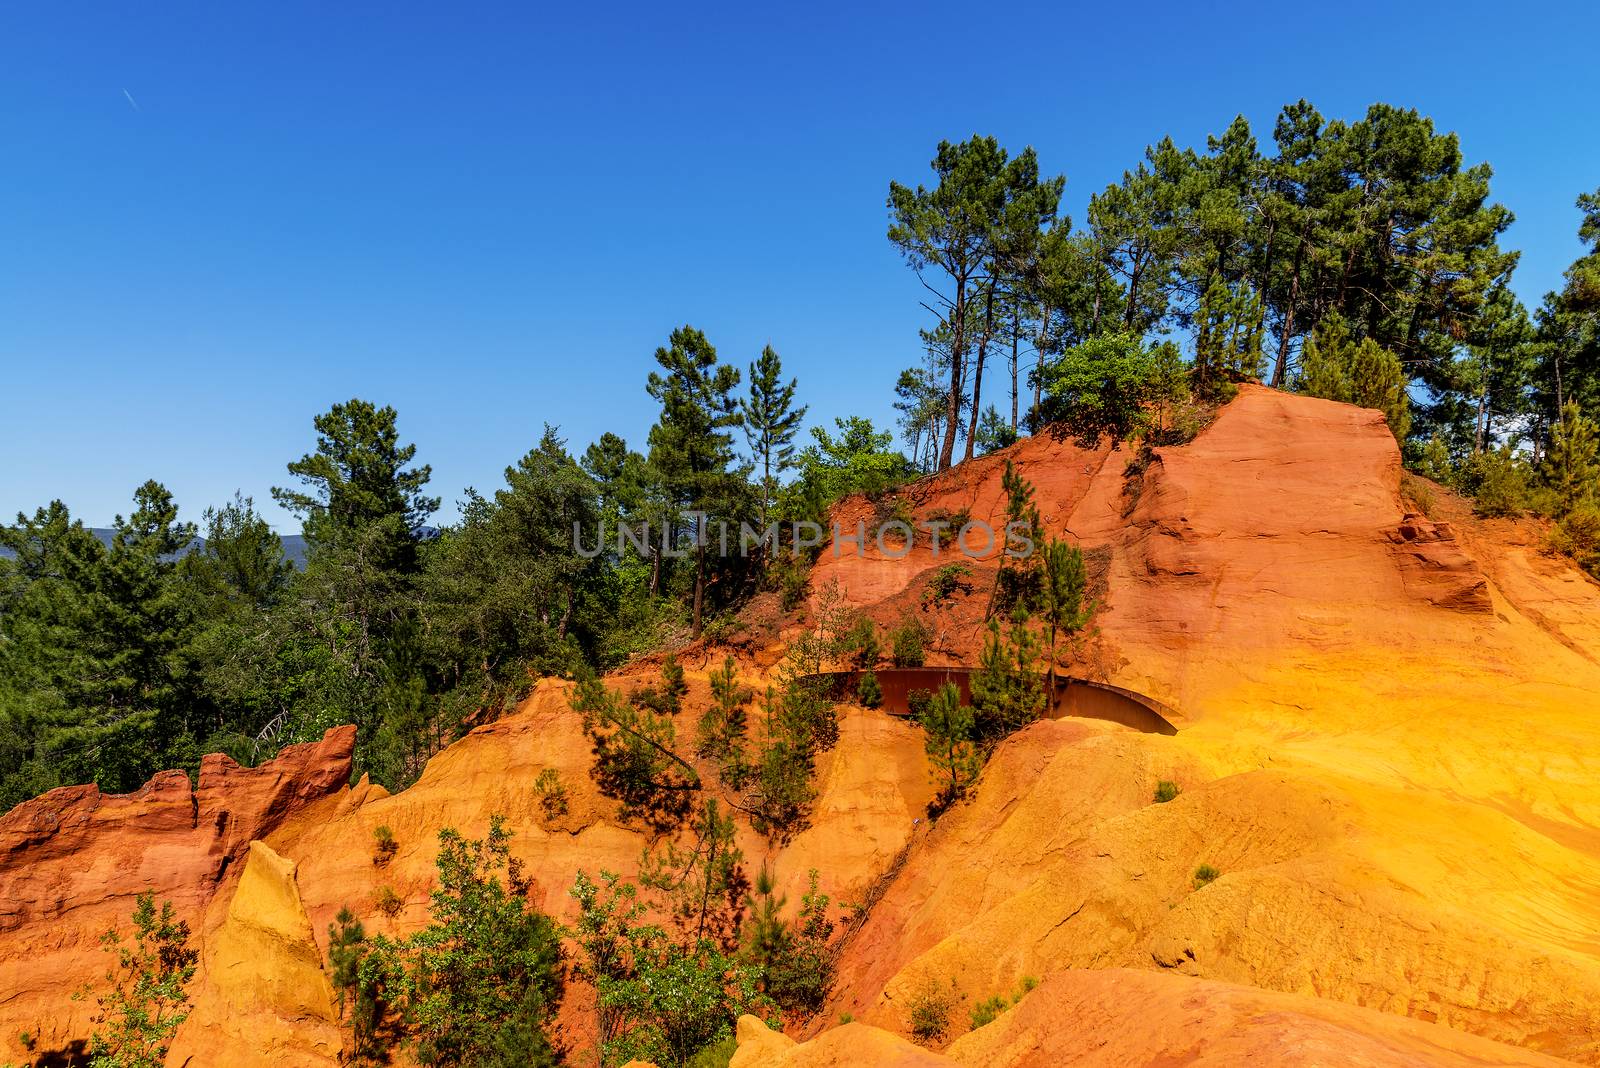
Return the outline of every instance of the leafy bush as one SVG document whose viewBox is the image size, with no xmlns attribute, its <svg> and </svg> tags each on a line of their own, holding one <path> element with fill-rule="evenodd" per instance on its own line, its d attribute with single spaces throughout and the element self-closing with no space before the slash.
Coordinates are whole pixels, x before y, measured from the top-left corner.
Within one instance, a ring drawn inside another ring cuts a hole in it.
<svg viewBox="0 0 1600 1068">
<path fill-rule="evenodd" d="M 330 969 L 343 995 L 352 994 L 357 1011 L 352 1021 L 359 1053 L 384 1060 L 394 1037 L 408 1035 L 417 1062 L 449 1068 L 547 1068 L 560 1062 L 547 1034 L 562 992 L 560 933 L 551 920 L 528 903 L 529 884 L 520 861 L 510 856 L 504 818 L 494 815 L 484 840 L 468 840 L 449 827 L 439 832 L 438 885 L 431 896 L 431 925 L 400 942 L 379 936 L 369 939 L 346 910 L 338 928 L 330 928 Z"/>
<path fill-rule="evenodd" d="M 1180 789 L 1176 783 L 1169 780 L 1159 780 L 1154 792 L 1154 802 L 1159 803 L 1167 803 L 1179 796 Z"/>
<path fill-rule="evenodd" d="M 908 711 L 910 715 L 920 721 L 926 714 L 933 697 L 933 691 L 923 688 L 913 688 L 908 691 L 907 698 Z"/>
<path fill-rule="evenodd" d="M 404 907 L 404 902 L 395 891 L 392 886 L 386 884 L 379 887 L 374 896 L 374 907 L 385 916 L 391 918 L 398 914 Z"/>
<path fill-rule="evenodd" d="M 1195 870 L 1193 878 L 1195 890 L 1201 889 L 1219 877 L 1221 873 L 1215 868 L 1208 864 L 1202 864 Z"/>
<path fill-rule="evenodd" d="M 971 1028 L 975 1030 L 988 1024 L 1009 1008 L 1019 1003 L 1025 995 L 1037 987 L 1038 981 L 1036 977 L 1024 976 L 1017 989 L 1011 996 L 995 995 L 980 1002 L 971 1009 L 969 1017 Z"/>
<path fill-rule="evenodd" d="M 397 851 L 398 845 L 391 829 L 385 825 L 381 825 L 374 828 L 372 833 L 373 841 L 373 865 L 381 867 L 387 865 Z"/>
<path fill-rule="evenodd" d="M 953 563 L 942 566 L 935 571 L 928 581 L 923 591 L 922 600 L 925 605 L 939 606 L 949 600 L 957 591 L 968 592 L 972 587 L 968 579 L 972 569 L 964 563 Z"/>
<path fill-rule="evenodd" d="M 134 930 L 131 944 L 113 927 L 101 936 L 101 945 L 115 956 L 115 964 L 105 975 L 109 990 L 97 997 L 97 1010 L 93 1016 L 94 1029 L 89 1040 L 90 1064 L 96 1068 L 161 1068 L 172 1036 L 189 1015 L 190 1001 L 184 989 L 195 973 L 198 953 L 188 946 L 190 931 L 187 923 L 177 920 L 171 903 L 163 901 L 158 910 L 153 892 L 139 893 L 132 916 Z"/>
<path fill-rule="evenodd" d="M 571 893 L 581 910 L 573 932 L 577 947 L 577 972 L 595 989 L 602 1064 L 615 1065 L 634 1059 L 651 1060 L 663 1065 L 687 1065 L 704 1051 L 721 1046 L 733 1035 L 733 1023 L 740 1014 L 753 1013 L 776 1025 L 775 1005 L 759 989 L 759 971 L 756 966 L 729 956 L 711 939 L 676 940 L 658 925 L 647 921 L 650 910 L 639 898 L 636 886 L 604 871 L 598 886 L 580 871 Z"/>
<path fill-rule="evenodd" d="M 544 768 L 534 780 L 534 790 L 538 796 L 542 814 L 547 821 L 553 821 L 566 815 L 569 810 L 569 798 L 567 789 L 561 780 L 559 772 L 554 768 Z"/>
<path fill-rule="evenodd" d="M 1506 444 L 1499 449 L 1486 450 L 1468 462 L 1466 478 L 1475 495 L 1475 512 L 1482 517 L 1517 517 L 1528 507 L 1529 483 L 1527 464 L 1514 453 L 1510 445 Z"/>
<path fill-rule="evenodd" d="M 951 1013 L 963 998 L 954 978 L 946 985 L 927 975 L 912 991 L 907 1003 L 907 1023 L 914 1040 L 929 1046 L 947 1035 Z"/>
<path fill-rule="evenodd" d="M 1056 422 L 1086 447 L 1094 448 L 1105 435 L 1117 443 L 1143 429 L 1147 422 L 1146 410 L 1157 397 L 1157 365 L 1153 354 L 1136 334 L 1102 334 L 1064 352 L 1058 360 L 1044 368 L 1042 415 L 1045 422 Z"/>
<path fill-rule="evenodd" d="M 1569 556 L 1581 567 L 1596 577 L 1600 579 L 1600 508 L 1592 504 L 1581 504 L 1556 523 L 1550 534 L 1548 544 L 1553 551 Z"/>
<path fill-rule="evenodd" d="M 1008 1000 L 1002 995 L 995 995 L 977 1003 L 970 1011 L 969 1019 L 971 1028 L 975 1030 L 986 1025 L 991 1022 L 1010 1007 Z"/>
<path fill-rule="evenodd" d="M 925 646 L 930 637 L 927 626 L 913 617 L 907 616 L 891 631 L 890 637 L 892 662 L 897 667 L 922 667 L 925 662 Z"/>
<path fill-rule="evenodd" d="M 857 701 L 863 708 L 877 708 L 881 704 L 883 696 L 881 686 L 874 670 L 869 668 L 864 671 L 859 680 L 857 690 Z"/>
</svg>

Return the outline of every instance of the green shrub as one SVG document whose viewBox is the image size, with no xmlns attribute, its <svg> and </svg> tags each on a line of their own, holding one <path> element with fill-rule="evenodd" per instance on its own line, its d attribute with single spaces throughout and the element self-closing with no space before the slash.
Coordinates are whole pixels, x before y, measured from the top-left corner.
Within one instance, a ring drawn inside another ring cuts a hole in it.
<svg viewBox="0 0 1600 1068">
<path fill-rule="evenodd" d="M 735 1036 L 730 1035 L 703 1048 L 687 1061 L 686 1068 L 728 1068 L 732 1058 L 739 1048 Z"/>
<path fill-rule="evenodd" d="M 1037 987 L 1038 981 L 1035 976 L 1024 976 L 1017 989 L 1009 998 L 1003 995 L 995 995 L 977 1004 L 970 1012 L 970 1027 L 975 1030 L 990 1023 L 1002 1013 L 1022 1000 L 1025 995 Z"/>
<path fill-rule="evenodd" d="M 784 612 L 793 611 L 803 603 L 809 590 L 809 568 L 805 561 L 792 554 L 784 554 L 769 568 L 769 580 L 779 592 L 781 606 Z"/>
<path fill-rule="evenodd" d="M 132 916 L 134 927 L 132 941 L 127 941 L 114 927 L 101 935 L 101 945 L 115 957 L 115 965 L 105 974 L 112 987 L 96 998 L 98 1012 L 89 1042 L 90 1064 L 110 1068 L 161 1068 L 172 1037 L 189 1014 L 190 1000 L 184 989 L 195 974 L 198 952 L 189 947 L 190 931 L 187 923 L 177 920 L 172 904 L 163 900 L 158 910 L 153 892 L 139 893 Z"/>
<path fill-rule="evenodd" d="M 1208 864 L 1202 864 L 1195 870 L 1193 878 L 1195 890 L 1201 889 L 1219 877 L 1221 873 L 1215 868 Z"/>
<path fill-rule="evenodd" d="M 911 993 L 907 1005 L 908 1027 L 913 1037 L 921 1044 L 932 1044 L 947 1035 L 951 1013 L 963 998 L 953 977 L 947 986 L 927 976 Z"/>
<path fill-rule="evenodd" d="M 1338 315 L 1325 318 L 1308 340 L 1302 353 L 1300 390 L 1315 396 L 1381 410 L 1397 442 L 1405 442 L 1411 423 L 1408 375 L 1395 354 L 1381 347 L 1371 337 L 1355 341 Z"/>
<path fill-rule="evenodd" d="M 1553 551 L 1569 556 L 1581 567 L 1596 577 L 1600 579 L 1600 508 L 1592 504 L 1582 504 L 1567 514 L 1554 526 L 1549 535 L 1548 544 Z"/>
<path fill-rule="evenodd" d="M 1468 462 L 1467 481 L 1473 487 L 1475 498 L 1475 512 L 1481 517 L 1517 517 L 1528 507 L 1528 474 L 1525 462 L 1512 451 L 1508 444 L 1497 450 L 1487 450 Z"/>
<path fill-rule="evenodd" d="M 838 1022 L 840 1026 L 854 1022 L 854 1017 L 852 1012 L 842 1012 L 839 1017 Z"/>
<path fill-rule="evenodd" d="M 892 661 L 895 667 L 922 667 L 925 662 L 925 646 L 930 636 L 926 625 L 914 618 L 908 616 L 892 630 L 890 636 Z"/>
<path fill-rule="evenodd" d="M 383 885 L 374 894 L 374 904 L 378 911 L 384 915 L 391 918 L 399 913 L 404 906 L 404 902 L 390 885 Z"/>
<path fill-rule="evenodd" d="M 920 721 L 926 714 L 933 698 L 933 691 L 923 688 L 913 688 L 908 691 L 907 698 L 908 713 Z"/>
<path fill-rule="evenodd" d="M 858 684 L 857 695 L 858 703 L 864 708 L 878 708 L 882 701 L 882 690 L 875 671 L 869 668 L 861 676 Z"/>
<path fill-rule="evenodd" d="M 968 592 L 972 588 L 968 578 L 971 573 L 970 567 L 962 562 L 944 565 L 935 571 L 926 584 L 922 597 L 923 604 L 936 606 L 944 604 L 957 592 Z"/>
<path fill-rule="evenodd" d="M 876 626 L 870 618 L 864 615 L 858 615 L 847 630 L 839 637 L 837 653 L 854 663 L 857 668 L 870 668 L 876 665 L 881 651 Z"/>
<path fill-rule="evenodd" d="M 1168 780 L 1160 780 L 1157 785 L 1154 792 L 1154 802 L 1159 803 L 1165 803 L 1173 800 L 1180 794 L 1180 789 L 1176 783 Z"/>
<path fill-rule="evenodd" d="M 1009 1003 L 1004 996 L 997 995 L 978 1002 L 970 1011 L 969 1017 L 971 1029 L 975 1030 L 988 1024 L 1009 1008 Z"/>
<path fill-rule="evenodd" d="M 397 851 L 398 845 L 391 829 L 385 825 L 381 825 L 374 828 L 372 833 L 373 841 L 373 865 L 381 867 L 386 865 L 393 857 Z"/>
<path fill-rule="evenodd" d="M 1041 417 L 1046 423 L 1057 423 L 1086 447 L 1096 447 L 1102 436 L 1109 436 L 1115 444 L 1143 429 L 1148 422 L 1147 409 L 1157 397 L 1157 367 L 1154 350 L 1146 350 L 1143 340 L 1134 333 L 1099 335 L 1062 353 L 1060 357 L 1045 368 Z"/>
<path fill-rule="evenodd" d="M 544 768 L 534 780 L 534 788 L 539 797 L 540 806 L 546 820 L 554 820 L 566 815 L 569 810 L 568 791 L 562 782 L 558 771 L 553 768 Z"/>
<path fill-rule="evenodd" d="M 908 499 L 899 495 L 880 499 L 875 505 L 874 524 L 872 535 L 875 540 L 882 536 L 885 545 L 903 546 L 905 542 L 906 530 L 901 527 L 909 529 L 914 537 L 916 520 L 914 509 Z M 896 524 L 890 530 L 884 531 L 891 524 Z"/>
</svg>

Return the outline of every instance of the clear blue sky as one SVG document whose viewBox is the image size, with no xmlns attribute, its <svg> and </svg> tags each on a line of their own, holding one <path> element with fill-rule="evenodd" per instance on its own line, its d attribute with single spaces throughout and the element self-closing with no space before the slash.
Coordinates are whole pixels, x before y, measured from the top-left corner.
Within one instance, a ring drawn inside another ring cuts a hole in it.
<svg viewBox="0 0 1600 1068">
<path fill-rule="evenodd" d="M 735 5 L 254 4 L 7 4 L 0 23 L 0 515 L 62 498 L 87 522 L 106 525 L 144 478 L 163 479 L 191 515 L 242 487 L 282 529 L 293 529 L 266 492 L 312 443 L 311 415 L 355 394 L 396 407 L 451 514 L 464 485 L 488 490 L 552 421 L 578 450 L 607 428 L 640 445 L 653 415 L 643 385 L 653 351 L 673 326 L 690 321 L 741 366 L 771 341 L 797 376 L 815 421 L 855 412 L 887 421 L 896 371 L 915 360 L 918 287 L 884 238 L 887 181 L 921 181 L 937 140 L 991 132 L 1012 149 L 1034 144 L 1047 171 L 1065 173 L 1071 214 L 1164 133 L 1196 145 L 1242 111 L 1265 141 L 1279 106 L 1305 95 L 1327 115 L 1356 117 L 1375 99 L 1418 108 L 1461 136 L 1468 160 L 1493 162 L 1495 195 L 1518 215 L 1506 243 L 1525 252 L 1516 287 L 1533 304 L 1578 252 L 1574 195 L 1600 185 L 1600 17 L 1594 4 L 1242 5 L 1161 4 L 893 6 Z"/>
</svg>

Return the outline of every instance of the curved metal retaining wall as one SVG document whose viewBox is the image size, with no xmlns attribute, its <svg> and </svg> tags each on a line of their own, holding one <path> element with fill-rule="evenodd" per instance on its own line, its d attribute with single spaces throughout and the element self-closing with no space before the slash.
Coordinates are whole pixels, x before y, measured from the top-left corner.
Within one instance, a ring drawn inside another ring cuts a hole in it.
<svg viewBox="0 0 1600 1068">
<path fill-rule="evenodd" d="M 1046 718 L 1057 719 L 1071 716 L 1107 720 L 1147 733 L 1175 735 L 1177 730 L 1172 721 L 1175 712 L 1163 703 L 1125 688 L 1078 678 L 1057 676 L 1054 696 L 1045 713 Z M 965 667 L 884 668 L 875 671 L 883 696 L 880 708 L 892 715 L 909 716 L 909 694 L 916 689 L 934 691 L 948 683 L 956 685 L 964 701 L 970 701 L 970 680 L 976 669 Z M 809 676 L 824 681 L 835 700 L 853 699 L 862 672 L 842 671 Z"/>
</svg>

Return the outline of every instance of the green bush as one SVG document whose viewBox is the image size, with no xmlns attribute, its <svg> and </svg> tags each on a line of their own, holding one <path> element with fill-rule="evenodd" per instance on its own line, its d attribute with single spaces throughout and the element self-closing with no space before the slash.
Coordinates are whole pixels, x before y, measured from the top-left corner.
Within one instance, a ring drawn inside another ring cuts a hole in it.
<svg viewBox="0 0 1600 1068">
<path fill-rule="evenodd" d="M 728 1068 L 734 1055 L 738 1049 L 737 1039 L 731 1035 L 703 1048 L 688 1060 L 685 1068 Z"/>
<path fill-rule="evenodd" d="M 1059 423 L 1084 446 L 1094 448 L 1105 435 L 1117 443 L 1143 430 L 1148 422 L 1147 410 L 1157 397 L 1158 376 L 1155 355 L 1136 334 L 1102 334 L 1064 352 L 1059 359 L 1045 367 L 1041 413 L 1044 422 Z"/>
<path fill-rule="evenodd" d="M 393 858 L 399 846 L 391 829 L 385 825 L 381 825 L 373 829 L 373 865 L 381 867 L 385 865 Z"/>
<path fill-rule="evenodd" d="M 907 698 L 908 713 L 920 721 L 925 716 L 932 701 L 933 694 L 931 690 L 923 688 L 913 688 L 908 691 Z"/>
<path fill-rule="evenodd" d="M 384 915 L 391 918 L 399 913 L 404 908 L 404 902 L 390 885 L 382 885 L 374 894 L 374 904 L 378 911 Z"/>
<path fill-rule="evenodd" d="M 943 1038 L 947 1033 L 952 1012 L 963 998 L 953 977 L 947 986 L 927 976 L 911 993 L 907 1005 L 908 1027 L 913 1037 L 922 1044 L 929 1045 Z"/>
<path fill-rule="evenodd" d="M 875 666 L 881 652 L 876 625 L 867 615 L 858 615 L 838 640 L 837 654 L 853 662 L 856 667 L 865 669 Z"/>
<path fill-rule="evenodd" d="M 866 708 L 878 708 L 882 701 L 882 689 L 874 670 L 868 668 L 861 676 L 858 684 L 857 693 L 858 704 Z"/>
<path fill-rule="evenodd" d="M 528 903 L 529 882 L 520 861 L 510 856 L 503 818 L 493 814 L 485 840 L 467 840 L 450 827 L 439 832 L 438 884 L 431 896 L 431 924 L 402 941 L 367 936 L 347 910 L 339 914 L 339 927 L 330 927 L 330 970 L 343 998 L 352 994 L 357 1011 L 352 1018 L 357 1054 L 387 1064 L 391 1047 L 403 1036 L 409 1036 L 415 1062 L 446 1068 L 550 1068 L 560 1062 L 547 1034 L 562 993 L 561 944 L 555 923 Z M 387 885 L 379 890 L 380 909 L 398 912 L 399 899 Z"/>
<path fill-rule="evenodd" d="M 1521 515 L 1529 503 L 1528 471 L 1526 464 L 1508 444 L 1497 450 L 1488 450 L 1472 458 L 1467 465 L 1466 479 L 1475 496 L 1475 512 L 1481 517 L 1515 517 Z"/>
<path fill-rule="evenodd" d="M 555 820 L 567 814 L 569 810 L 568 791 L 562 782 L 558 771 L 553 768 L 544 768 L 534 780 L 534 789 L 538 796 L 542 812 L 546 820 Z"/>
<path fill-rule="evenodd" d="M 1558 521 L 1550 533 L 1548 544 L 1553 551 L 1569 556 L 1581 567 L 1596 577 L 1600 579 L 1600 508 L 1592 504 L 1582 504 Z"/>
<path fill-rule="evenodd" d="M 939 606 L 945 603 L 957 592 L 969 592 L 972 587 L 968 579 L 971 573 L 971 568 L 962 562 L 944 565 L 937 569 L 927 582 L 921 599 L 925 605 Z"/>
<path fill-rule="evenodd" d="M 1023 977 L 1012 996 L 996 995 L 982 1001 L 972 1008 L 969 1015 L 971 1028 L 975 1030 L 990 1023 L 1002 1013 L 1019 1002 L 1039 984 L 1037 978 L 1031 975 Z"/>
<path fill-rule="evenodd" d="M 153 892 L 139 893 L 132 916 L 135 931 L 130 943 L 114 927 L 101 936 L 101 945 L 115 956 L 115 966 L 105 974 L 112 987 L 95 999 L 99 1010 L 89 1042 L 90 1064 L 102 1068 L 161 1068 L 171 1039 L 189 1014 L 190 1000 L 184 989 L 195 974 L 198 952 L 189 947 L 190 931 L 187 923 L 177 920 L 171 903 L 163 901 L 158 910 Z"/>
<path fill-rule="evenodd" d="M 1175 799 L 1180 794 L 1180 789 L 1176 783 L 1168 780 L 1160 780 L 1157 785 L 1154 792 L 1154 802 L 1159 803 L 1166 803 Z"/>
<path fill-rule="evenodd" d="M 895 667 L 922 667 L 925 662 L 925 645 L 929 638 L 928 628 L 920 620 L 907 616 L 892 630 L 890 636 L 892 661 Z"/>
<path fill-rule="evenodd" d="M 1369 338 L 1355 341 L 1338 315 L 1325 318 L 1307 342 L 1302 356 L 1300 390 L 1315 396 L 1381 410 L 1396 440 L 1405 442 L 1412 422 L 1408 389 L 1410 380 L 1396 355 Z"/>
<path fill-rule="evenodd" d="M 1221 873 L 1215 868 L 1208 864 L 1202 864 L 1195 870 L 1193 878 L 1195 890 L 1201 889 L 1219 877 Z"/>
<path fill-rule="evenodd" d="M 991 1022 L 1011 1006 L 1004 996 L 996 995 L 977 1003 L 970 1011 L 969 1017 L 971 1029 L 975 1030 L 984 1026 Z"/>
</svg>

